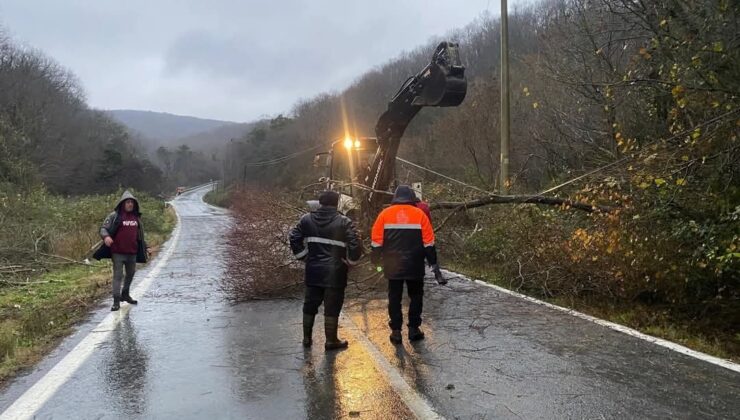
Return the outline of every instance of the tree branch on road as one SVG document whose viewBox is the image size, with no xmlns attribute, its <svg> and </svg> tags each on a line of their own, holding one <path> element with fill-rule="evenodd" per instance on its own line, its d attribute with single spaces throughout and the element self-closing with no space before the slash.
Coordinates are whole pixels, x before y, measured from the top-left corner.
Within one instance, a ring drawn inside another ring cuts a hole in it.
<svg viewBox="0 0 740 420">
<path fill-rule="evenodd" d="M 456 211 L 484 206 L 494 204 L 533 204 L 557 206 L 562 206 L 585 211 L 590 213 L 595 211 L 607 213 L 613 211 L 614 207 L 590 204 L 588 203 L 555 197 L 550 197 L 539 195 L 495 195 L 495 194 L 464 202 L 438 202 L 430 204 L 430 209 L 452 209 Z"/>
</svg>

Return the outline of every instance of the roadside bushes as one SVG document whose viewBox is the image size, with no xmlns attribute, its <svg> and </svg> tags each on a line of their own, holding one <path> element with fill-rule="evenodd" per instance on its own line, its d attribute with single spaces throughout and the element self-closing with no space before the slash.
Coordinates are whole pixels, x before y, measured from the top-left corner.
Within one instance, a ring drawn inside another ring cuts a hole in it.
<svg viewBox="0 0 740 420">
<path fill-rule="evenodd" d="M 99 195 L 68 197 L 51 194 L 43 187 L 22 189 L 10 184 L 0 184 L 0 222 L 4 228 L 0 232 L 0 277 L 24 278 L 33 276 L 62 264 L 70 263 L 64 259 L 81 260 L 99 240 L 98 229 L 103 219 L 113 208 L 121 196 L 122 190 L 106 195 Z M 157 243 L 171 230 L 174 220 L 165 214 L 165 202 L 135 191 L 143 211 L 143 220 L 150 242 Z"/>
<path fill-rule="evenodd" d="M 231 188 L 224 188 L 219 185 L 219 188 L 206 193 L 203 199 L 206 203 L 216 206 L 224 208 L 229 208 L 231 205 Z"/>
<path fill-rule="evenodd" d="M 535 292 L 545 297 L 590 295 L 648 302 L 662 302 L 675 304 L 716 301 L 736 301 L 740 296 L 738 260 L 730 255 L 736 247 L 738 209 L 733 209 L 711 225 L 655 215 L 659 210 L 648 210 L 644 214 L 632 208 L 609 214 L 584 214 L 552 208 L 502 206 L 471 211 L 468 217 L 475 222 L 460 222 L 440 232 L 444 252 L 479 266 L 498 266 L 512 287 Z"/>
</svg>

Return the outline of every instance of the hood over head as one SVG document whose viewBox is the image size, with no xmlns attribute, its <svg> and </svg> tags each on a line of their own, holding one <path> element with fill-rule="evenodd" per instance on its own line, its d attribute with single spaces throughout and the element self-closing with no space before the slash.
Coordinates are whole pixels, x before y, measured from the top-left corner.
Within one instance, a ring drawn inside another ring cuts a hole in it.
<svg viewBox="0 0 740 420">
<path fill-rule="evenodd" d="M 123 206 L 125 201 L 129 199 L 134 200 L 134 209 L 133 213 L 139 216 L 141 215 L 139 203 L 135 196 L 128 190 L 125 190 L 120 199 L 114 209 L 119 213 L 123 211 Z"/>
<path fill-rule="evenodd" d="M 397 187 L 392 200 L 390 204 L 407 204 L 414 205 L 416 201 L 416 196 L 413 190 L 410 186 L 405 185 L 401 185 Z"/>
</svg>

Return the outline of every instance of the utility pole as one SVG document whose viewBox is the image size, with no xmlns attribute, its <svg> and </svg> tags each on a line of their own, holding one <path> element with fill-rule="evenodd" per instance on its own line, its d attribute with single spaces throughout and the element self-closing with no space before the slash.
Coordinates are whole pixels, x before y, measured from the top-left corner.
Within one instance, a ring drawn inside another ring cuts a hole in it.
<svg viewBox="0 0 740 420">
<path fill-rule="evenodd" d="M 508 43 L 508 13 L 507 0 L 501 0 L 501 88 L 500 143 L 501 152 L 500 173 L 500 192 L 507 192 L 509 184 L 509 150 L 510 128 L 510 106 L 509 83 L 509 66 Z"/>
</svg>

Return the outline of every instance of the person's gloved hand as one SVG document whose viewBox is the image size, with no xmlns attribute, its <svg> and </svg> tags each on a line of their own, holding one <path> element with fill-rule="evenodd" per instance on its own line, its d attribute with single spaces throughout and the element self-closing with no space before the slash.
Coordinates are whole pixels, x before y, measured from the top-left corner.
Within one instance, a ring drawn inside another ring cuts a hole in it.
<svg viewBox="0 0 740 420">
<path fill-rule="evenodd" d="M 380 266 L 382 263 L 382 257 L 381 253 L 378 249 L 374 248 L 371 251 L 370 256 L 370 260 L 372 265 L 375 266 Z"/>
<path fill-rule="evenodd" d="M 436 264 L 431 267 L 433 272 L 435 276 L 435 279 L 438 284 L 443 285 L 447 284 L 447 279 L 445 279 L 441 272 L 440 267 Z"/>
</svg>

